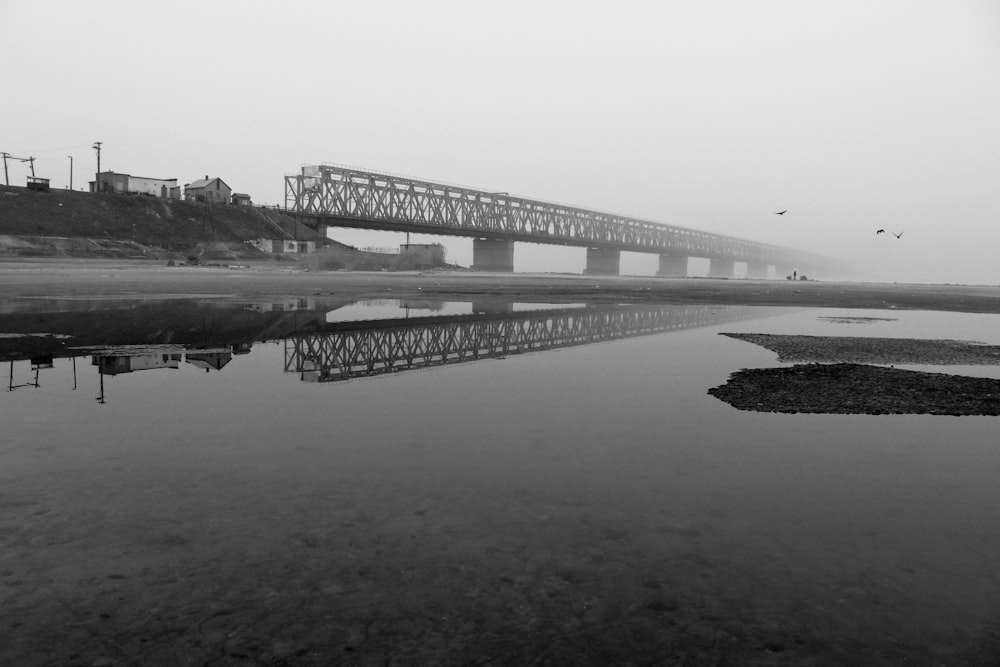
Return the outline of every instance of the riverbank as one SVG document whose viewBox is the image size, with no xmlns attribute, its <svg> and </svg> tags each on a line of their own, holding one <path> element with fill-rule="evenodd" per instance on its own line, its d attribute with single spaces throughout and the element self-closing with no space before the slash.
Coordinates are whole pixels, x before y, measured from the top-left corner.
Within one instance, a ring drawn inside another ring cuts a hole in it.
<svg viewBox="0 0 1000 667">
<path fill-rule="evenodd" d="M 566 274 L 508 274 L 445 270 L 390 272 L 310 271 L 271 261 L 243 261 L 212 266 L 168 266 L 166 262 L 149 261 L 0 258 L 0 299 L 58 297 L 165 298 L 196 295 L 203 297 L 332 295 L 359 299 L 382 298 L 429 298 L 461 301 L 503 299 L 545 303 L 696 303 L 872 309 L 934 310 L 979 313 L 1000 313 L 1000 286 L 990 286 L 748 280 L 700 278 L 664 278 L 633 276 L 585 276 Z"/>
</svg>

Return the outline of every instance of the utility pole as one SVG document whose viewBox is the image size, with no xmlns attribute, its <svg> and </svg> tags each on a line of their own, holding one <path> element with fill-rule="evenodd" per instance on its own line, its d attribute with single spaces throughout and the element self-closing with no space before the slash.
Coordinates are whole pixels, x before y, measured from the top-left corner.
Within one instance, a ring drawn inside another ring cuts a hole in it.
<svg viewBox="0 0 1000 667">
<path fill-rule="evenodd" d="M 67 156 L 70 161 L 70 171 L 69 188 L 72 192 L 73 188 L 73 156 Z"/>
<path fill-rule="evenodd" d="M 100 191 L 100 172 L 101 174 L 100 162 L 101 146 L 103 142 L 97 140 L 92 147 L 96 150 L 97 158 L 97 172 L 95 186 L 95 191 Z"/>
<path fill-rule="evenodd" d="M 5 180 L 5 184 L 9 186 L 9 180 L 7 164 L 7 160 L 8 158 L 22 162 L 29 162 L 31 170 L 31 175 L 33 179 L 35 177 L 34 164 L 35 156 L 30 156 L 27 158 L 20 158 L 3 151 L 0 155 L 2 155 L 4 163 Z"/>
</svg>

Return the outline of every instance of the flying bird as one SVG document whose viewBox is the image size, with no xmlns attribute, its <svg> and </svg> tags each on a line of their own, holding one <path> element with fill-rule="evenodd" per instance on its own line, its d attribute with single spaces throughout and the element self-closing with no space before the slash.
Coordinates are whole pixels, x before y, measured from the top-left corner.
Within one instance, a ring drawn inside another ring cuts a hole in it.
<svg viewBox="0 0 1000 667">
<path fill-rule="evenodd" d="M 883 229 L 879 229 L 876 231 L 876 235 L 885 233 L 885 230 Z"/>
<path fill-rule="evenodd" d="M 775 212 L 775 214 L 780 215 L 784 215 L 787 211 L 787 209 L 779 212 Z"/>
<path fill-rule="evenodd" d="M 897 239 L 901 237 L 903 233 L 902 230 L 899 234 L 893 233 L 893 234 Z"/>
</svg>

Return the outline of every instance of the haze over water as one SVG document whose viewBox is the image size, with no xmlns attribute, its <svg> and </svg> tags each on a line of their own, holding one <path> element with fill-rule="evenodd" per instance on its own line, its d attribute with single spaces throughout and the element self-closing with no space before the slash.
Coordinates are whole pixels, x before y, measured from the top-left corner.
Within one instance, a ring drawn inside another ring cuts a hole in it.
<svg viewBox="0 0 1000 667">
<path fill-rule="evenodd" d="M 994 490 L 999 463 L 994 418 L 777 414 L 740 411 L 706 394 L 739 368 L 780 366 L 769 351 L 717 335 L 726 332 L 973 339 L 1000 345 L 999 316 L 866 310 L 886 320 L 857 325 L 826 319 L 845 310 L 712 306 L 635 306 L 382 301 L 355 303 L 297 296 L 272 302 L 239 300 L 62 304 L 56 309 L 7 303 L 0 342 L 9 382 L 1 398 L 0 492 L 1 662 L 18 665 L 231 663 L 356 664 L 611 663 L 639 659 L 710 664 L 728 655 L 739 664 L 980 664 L 996 652 L 1000 499 Z M 974 372 L 1000 378 L 996 366 Z"/>
</svg>

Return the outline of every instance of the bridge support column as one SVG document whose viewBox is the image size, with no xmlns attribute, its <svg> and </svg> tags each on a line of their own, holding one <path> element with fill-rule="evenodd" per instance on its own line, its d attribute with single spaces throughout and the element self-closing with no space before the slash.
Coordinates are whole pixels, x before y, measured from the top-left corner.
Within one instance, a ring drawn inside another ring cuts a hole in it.
<svg viewBox="0 0 1000 667">
<path fill-rule="evenodd" d="M 657 276 L 666 277 L 686 277 L 688 270 L 688 256 L 660 254 L 659 259 L 659 267 L 657 272 Z"/>
<path fill-rule="evenodd" d="M 747 262 L 747 272 L 746 277 L 749 279 L 767 279 L 769 274 L 768 270 L 770 266 L 767 264 L 751 262 Z"/>
<path fill-rule="evenodd" d="M 587 254 L 586 267 L 584 271 L 584 275 L 620 275 L 620 251 L 612 248 L 587 248 Z"/>
<path fill-rule="evenodd" d="M 731 259 L 721 258 L 710 258 L 709 275 L 711 277 L 719 277 L 732 278 L 734 275 L 735 261 Z"/>
<path fill-rule="evenodd" d="M 473 264 L 471 268 L 478 271 L 513 272 L 514 268 L 513 261 L 514 241 L 507 240 L 487 239 L 478 238 L 473 240 Z"/>
</svg>

